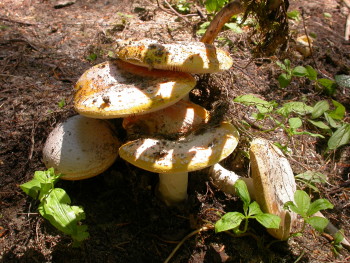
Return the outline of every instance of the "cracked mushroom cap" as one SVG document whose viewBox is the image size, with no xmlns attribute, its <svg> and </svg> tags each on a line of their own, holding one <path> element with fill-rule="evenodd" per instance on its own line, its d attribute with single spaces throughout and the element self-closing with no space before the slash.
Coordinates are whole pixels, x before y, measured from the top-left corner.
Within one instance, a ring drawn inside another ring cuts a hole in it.
<svg viewBox="0 0 350 263">
<path fill-rule="evenodd" d="M 190 73 L 211 73 L 220 72 L 231 68 L 233 61 L 227 52 L 221 49 L 217 48 L 213 45 L 200 42 L 178 42 L 167 44 L 158 43 L 155 40 L 145 39 L 137 41 L 127 40 L 119 41 L 115 52 L 117 57 L 123 60 L 133 64 L 150 68 L 187 72 Z"/>
<path fill-rule="evenodd" d="M 193 133 L 179 140 L 168 140 L 148 138 L 146 139 L 138 139 L 127 143 L 121 146 L 119 150 L 120 157 L 134 165 L 145 170 L 157 173 L 178 173 L 194 171 L 210 166 L 220 161 L 233 152 L 237 145 L 239 136 L 238 132 L 232 124 L 224 122 L 219 126 L 208 128 L 204 133 L 198 134 Z"/>
<path fill-rule="evenodd" d="M 104 119 L 124 117 L 137 114 L 142 114 L 162 109 L 175 103 L 187 95 L 196 84 L 195 80 L 191 75 L 186 73 L 161 70 L 150 70 L 144 67 L 141 67 L 119 60 L 105 62 L 97 65 L 86 71 L 80 78 L 75 86 L 74 106 L 76 111 L 80 114 L 88 117 Z"/>
<path fill-rule="evenodd" d="M 109 168 L 114 162 L 118 155 L 118 148 L 120 144 L 112 128 L 108 122 L 104 120 L 92 119 L 78 115 L 66 119 L 66 121 L 56 126 L 49 135 L 43 149 L 43 162 L 47 168 L 53 167 L 59 173 L 65 174 L 61 178 L 67 180 L 79 180 L 89 178 L 100 174 Z"/>
<path fill-rule="evenodd" d="M 277 239 L 283 240 L 287 239 L 290 235 L 291 230 L 296 220 L 296 214 L 283 209 L 284 203 L 290 201 L 294 201 L 294 193 L 296 190 L 296 185 L 293 172 L 288 161 L 280 150 L 280 149 L 265 139 L 257 138 L 251 142 L 250 154 L 251 162 L 251 171 L 254 185 L 256 201 L 260 204 L 263 212 L 273 214 L 280 217 L 281 221 L 279 229 L 267 229 L 268 232 Z"/>
<path fill-rule="evenodd" d="M 181 136 L 190 132 L 200 125 L 208 122 L 209 118 L 209 112 L 204 108 L 190 101 L 180 100 L 180 101 L 164 109 L 143 115 L 130 116 L 123 119 L 123 128 L 132 133 L 133 134 L 137 134 L 152 135 L 157 134 Z"/>
</svg>

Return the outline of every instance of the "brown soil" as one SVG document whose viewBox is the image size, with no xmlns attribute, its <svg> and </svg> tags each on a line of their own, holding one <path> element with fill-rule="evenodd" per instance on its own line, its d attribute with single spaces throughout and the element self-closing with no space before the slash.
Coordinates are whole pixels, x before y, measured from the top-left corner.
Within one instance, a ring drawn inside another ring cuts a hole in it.
<svg viewBox="0 0 350 263">
<path fill-rule="evenodd" d="M 164 41 L 183 40 L 199 40 L 194 33 L 202 21 L 196 12 L 197 8 L 205 13 L 200 1 L 187 1 L 194 3 L 190 12 L 196 15 L 186 17 L 189 23 L 169 9 L 159 9 L 156 1 L 98 0 L 78 0 L 73 4 L 59 8 L 54 7 L 58 0 L 1 0 L 0 5 L 0 170 L 0 262 L 161 262 L 165 260 L 180 240 L 209 221 L 214 222 L 219 218 L 217 212 L 240 210 L 241 204 L 237 199 L 216 189 L 208 179 L 205 171 L 191 173 L 186 204 L 178 208 L 168 208 L 157 199 L 154 192 L 157 181 L 157 175 L 136 168 L 118 159 L 114 165 L 102 175 L 82 181 L 61 181 L 58 186 L 65 189 L 71 197 L 73 204 L 83 206 L 87 215 L 84 223 L 88 225 L 91 237 L 79 248 L 72 247 L 70 238 L 61 234 L 37 213 L 38 203 L 23 193 L 18 186 L 31 179 L 35 171 L 46 169 L 41 160 L 43 144 L 47 136 L 56 124 L 75 114 L 72 106 L 73 86 L 82 73 L 92 66 L 108 59 L 107 52 L 113 44 L 113 38 L 141 38 L 146 37 Z M 350 56 L 349 42 L 344 42 L 344 30 L 349 9 L 343 0 L 291 1 L 289 10 L 303 10 L 303 19 L 298 22 L 290 20 L 290 32 L 291 40 L 288 49 L 273 56 L 256 58 L 252 56 L 252 44 L 248 40 L 248 31 L 242 34 L 226 31 L 220 34 L 230 40 L 230 44 L 222 47 L 230 51 L 235 61 L 234 67 L 228 72 L 209 76 L 197 76 L 198 84 L 190 96 L 192 100 L 217 113 L 239 125 L 240 120 L 247 120 L 251 114 L 250 109 L 231 102 L 238 95 L 254 93 L 268 100 L 275 100 L 279 103 L 290 101 L 304 101 L 311 105 L 320 100 L 332 98 L 315 89 L 312 83 L 304 79 L 296 79 L 285 89 L 279 89 L 277 79 L 281 71 L 275 62 L 289 57 L 293 65 L 311 65 L 319 71 L 319 76 L 332 78 L 338 74 L 349 74 Z M 186 240 L 170 262 L 297 262 L 347 262 L 350 258 L 349 250 L 343 249 L 337 257 L 333 252 L 330 237 L 309 229 L 300 237 L 292 238 L 285 242 L 271 243 L 272 239 L 264 229 L 252 221 L 251 226 L 258 240 L 248 236 L 238 238 L 225 234 L 215 234 L 213 230 L 203 231 Z M 265 133 L 253 126 L 242 133 L 241 142 L 237 153 L 244 151 L 251 136 L 262 136 L 289 146 L 293 152 L 288 157 L 295 174 L 309 170 L 320 171 L 328 177 L 328 184 L 318 185 L 320 192 L 312 196 L 327 198 L 334 204 L 334 209 L 324 213 L 334 225 L 345 230 L 345 234 L 350 237 L 349 144 L 330 156 L 323 154 L 326 141 L 307 136 L 294 136 L 290 138 L 281 130 Z M 303 60 L 295 54 L 294 39 L 305 32 L 317 34 L 312 56 Z M 248 161 L 239 154 L 235 154 L 223 164 L 245 176 L 248 172 Z M 350 110 L 349 89 L 340 86 L 333 98 Z M 67 103 L 63 108 L 58 107 L 58 103 L 63 100 Z M 88 61 L 92 54 L 97 54 L 96 60 Z M 325 11 L 332 15 L 328 18 L 324 16 Z M 309 127 L 304 128 L 317 132 Z"/>
</svg>

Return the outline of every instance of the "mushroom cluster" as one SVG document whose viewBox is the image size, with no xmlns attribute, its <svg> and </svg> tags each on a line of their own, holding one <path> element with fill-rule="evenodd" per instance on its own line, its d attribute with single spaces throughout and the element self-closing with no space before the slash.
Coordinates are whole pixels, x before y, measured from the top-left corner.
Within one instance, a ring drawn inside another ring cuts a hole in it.
<svg viewBox="0 0 350 263">
<path fill-rule="evenodd" d="M 80 131 L 73 131 L 74 128 L 58 129 L 57 135 L 48 137 L 44 151 L 44 162 L 49 167 L 53 167 L 64 175 L 63 179 L 76 180 L 90 177 L 99 174 L 93 170 L 101 172 L 110 166 L 118 155 L 125 160 L 138 167 L 159 174 L 159 184 L 157 192 L 162 200 L 169 206 L 185 201 L 187 193 L 188 172 L 211 166 L 230 155 L 237 145 L 239 136 L 237 130 L 229 122 L 224 122 L 214 127 L 206 127 L 209 117 L 208 110 L 189 101 L 188 94 L 196 86 L 196 81 L 192 74 L 221 72 L 230 68 L 234 62 L 228 53 L 212 45 L 199 42 L 178 42 L 170 44 L 162 44 L 150 39 L 136 41 L 118 41 L 115 49 L 116 59 L 99 64 L 85 71 L 75 85 L 74 108 L 80 115 L 67 120 L 68 124 L 79 118 L 83 122 L 95 122 L 108 127 L 108 119 L 123 118 L 123 127 L 127 132 L 131 140 L 121 145 L 111 129 L 108 144 L 114 149 L 113 156 L 102 156 L 101 138 L 103 129 L 98 127 L 89 127 Z M 80 169 L 78 160 L 83 158 L 81 154 L 89 151 L 88 162 Z M 58 139 L 71 147 L 61 147 L 53 142 Z M 100 159 L 106 160 L 102 170 L 89 166 L 93 163 L 98 167 L 102 165 Z M 85 140 L 82 146 L 81 133 L 91 141 Z M 76 170 L 82 170 L 78 176 L 74 170 L 74 161 L 76 165 Z M 66 139 L 68 132 L 75 142 Z M 73 148 L 80 149 L 76 153 Z M 69 126 L 67 123 L 60 126 Z"/>
</svg>

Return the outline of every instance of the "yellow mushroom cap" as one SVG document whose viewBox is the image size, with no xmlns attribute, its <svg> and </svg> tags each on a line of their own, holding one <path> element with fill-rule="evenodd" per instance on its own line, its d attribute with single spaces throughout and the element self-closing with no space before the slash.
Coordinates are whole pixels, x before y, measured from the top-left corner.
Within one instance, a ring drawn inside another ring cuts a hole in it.
<svg viewBox="0 0 350 263">
<path fill-rule="evenodd" d="M 61 178 L 67 180 L 79 180 L 89 178 L 100 174 L 109 168 L 114 162 L 118 155 L 118 148 L 120 145 L 119 141 L 110 125 L 107 121 L 89 118 L 77 115 L 70 118 L 56 126 L 49 135 L 45 143 L 43 150 L 43 162 L 47 168 L 53 167 L 57 173 L 65 174 Z"/>
<path fill-rule="evenodd" d="M 196 81 L 191 75 L 186 73 L 161 70 L 151 70 L 118 60 L 109 61 L 96 65 L 85 72 L 76 83 L 75 88 L 74 106 L 76 111 L 80 114 L 88 117 L 99 118 L 116 118 L 128 116 L 135 114 L 142 114 L 162 109 L 175 103 L 188 94 L 195 85 Z"/>
<path fill-rule="evenodd" d="M 116 49 L 116 57 L 133 64 L 150 68 L 187 72 L 190 73 L 211 73 L 220 72 L 231 68 L 233 61 L 227 52 L 221 49 L 217 48 L 213 45 L 200 42 L 178 42 L 167 44 L 162 44 L 150 39 L 146 39 L 138 41 L 127 40 L 118 42 Z"/>
<path fill-rule="evenodd" d="M 119 150 L 119 156 L 134 165 L 145 170 L 157 173 L 178 173 L 194 171 L 210 166 L 220 161 L 233 152 L 237 145 L 239 136 L 238 132 L 232 124 L 224 122 L 220 126 L 210 128 L 201 134 L 197 134 L 193 133 L 189 135 L 182 140 L 175 141 L 171 140 L 154 139 L 150 138 L 146 139 L 139 139 L 127 143 L 121 146 Z"/>
<path fill-rule="evenodd" d="M 168 107 L 158 111 L 142 115 L 130 116 L 123 119 L 123 128 L 134 133 L 141 133 L 145 135 L 163 134 L 168 135 L 176 134 L 181 135 L 188 133 L 192 131 L 202 124 L 207 123 L 209 116 L 209 112 L 204 108 L 190 101 L 180 100 L 180 101 Z"/>
</svg>

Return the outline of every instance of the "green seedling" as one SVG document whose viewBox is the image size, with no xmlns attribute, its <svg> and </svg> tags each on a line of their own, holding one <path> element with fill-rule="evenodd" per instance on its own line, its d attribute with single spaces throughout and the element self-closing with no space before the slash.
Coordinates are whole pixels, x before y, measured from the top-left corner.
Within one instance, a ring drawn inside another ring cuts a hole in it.
<svg viewBox="0 0 350 263">
<path fill-rule="evenodd" d="M 96 60 L 98 56 L 96 53 L 93 53 L 89 54 L 86 58 L 88 61 L 92 62 Z"/>
<path fill-rule="evenodd" d="M 86 225 L 81 225 L 81 220 L 85 219 L 85 214 L 82 207 L 70 205 L 71 201 L 69 196 L 63 189 L 54 187 L 55 183 L 59 180 L 61 174 L 55 174 L 54 169 L 52 167 L 46 171 L 36 171 L 32 180 L 20 185 L 20 188 L 27 194 L 33 198 L 39 200 L 40 203 L 38 209 L 40 214 L 59 230 L 68 235 L 70 235 L 73 240 L 73 246 L 79 246 L 81 242 L 88 238 L 89 236 Z"/>
<path fill-rule="evenodd" d="M 301 16 L 299 11 L 297 10 L 293 10 L 289 12 L 287 12 L 287 17 L 290 19 L 297 21 L 297 22 L 301 20 Z"/>
<path fill-rule="evenodd" d="M 281 218 L 275 215 L 262 212 L 259 205 L 256 201 L 251 202 L 251 199 L 246 185 L 243 180 L 238 180 L 234 185 L 237 194 L 243 202 L 243 213 L 237 212 L 229 212 L 222 216 L 215 224 L 215 231 L 216 233 L 224 231 L 232 230 L 236 235 L 240 235 L 246 233 L 248 229 L 248 219 L 255 219 L 262 225 L 266 228 L 279 228 Z"/>
<path fill-rule="evenodd" d="M 287 87 L 290 83 L 293 77 L 303 77 L 307 78 L 314 83 L 317 89 L 322 90 L 327 94 L 332 95 L 335 93 L 337 82 L 333 80 L 325 78 L 318 78 L 318 73 L 314 68 L 309 65 L 305 66 L 297 66 L 293 68 L 291 66 L 290 59 L 286 59 L 282 62 L 278 61 L 276 63 L 284 72 L 278 77 L 278 81 L 281 88 Z"/>
<path fill-rule="evenodd" d="M 262 130 L 265 132 L 273 131 L 278 128 L 282 128 L 289 136 L 298 135 L 309 135 L 309 136 L 322 138 L 329 137 L 327 144 L 327 150 L 334 150 L 350 142 L 350 124 L 343 121 L 345 117 L 345 107 L 340 103 L 332 99 L 332 107 L 327 100 L 318 101 L 314 106 L 310 106 L 303 102 L 289 102 L 285 103 L 280 106 L 274 101 L 267 101 L 250 94 L 235 97 L 234 101 L 249 106 L 254 106 L 257 110 L 257 112 L 252 114 L 253 118 L 258 121 L 269 119 L 276 125 L 269 130 Z M 307 124 L 311 124 L 320 133 L 312 133 L 302 128 Z"/>
<path fill-rule="evenodd" d="M 188 14 L 190 11 L 191 3 L 186 1 L 187 0 L 178 0 L 176 4 L 175 3 L 174 8 L 178 11 L 183 14 Z"/>
<path fill-rule="evenodd" d="M 62 98 L 58 103 L 58 107 L 61 109 L 63 109 L 65 107 L 66 103 L 64 98 Z"/>
<path fill-rule="evenodd" d="M 327 225 L 329 221 L 325 217 L 314 216 L 314 214 L 322 210 L 328 209 L 332 209 L 333 205 L 326 199 L 318 199 L 312 202 L 310 196 L 306 192 L 301 190 L 297 190 L 294 194 L 294 202 L 290 201 L 284 204 L 284 209 L 292 211 L 299 215 L 303 218 L 303 225 L 300 232 L 299 232 L 294 235 L 299 235 L 304 232 L 307 223 L 308 224 L 321 233 Z"/>
<path fill-rule="evenodd" d="M 229 2 L 228 0 L 206 0 L 205 2 L 205 6 L 206 10 L 210 13 L 215 13 L 219 11 L 225 4 Z"/>
<path fill-rule="evenodd" d="M 319 192 L 319 190 L 316 185 L 317 184 L 323 184 L 327 183 L 327 176 L 321 173 L 313 171 L 306 171 L 306 172 L 299 174 L 295 176 L 295 180 L 302 183 L 315 192 Z"/>
</svg>

